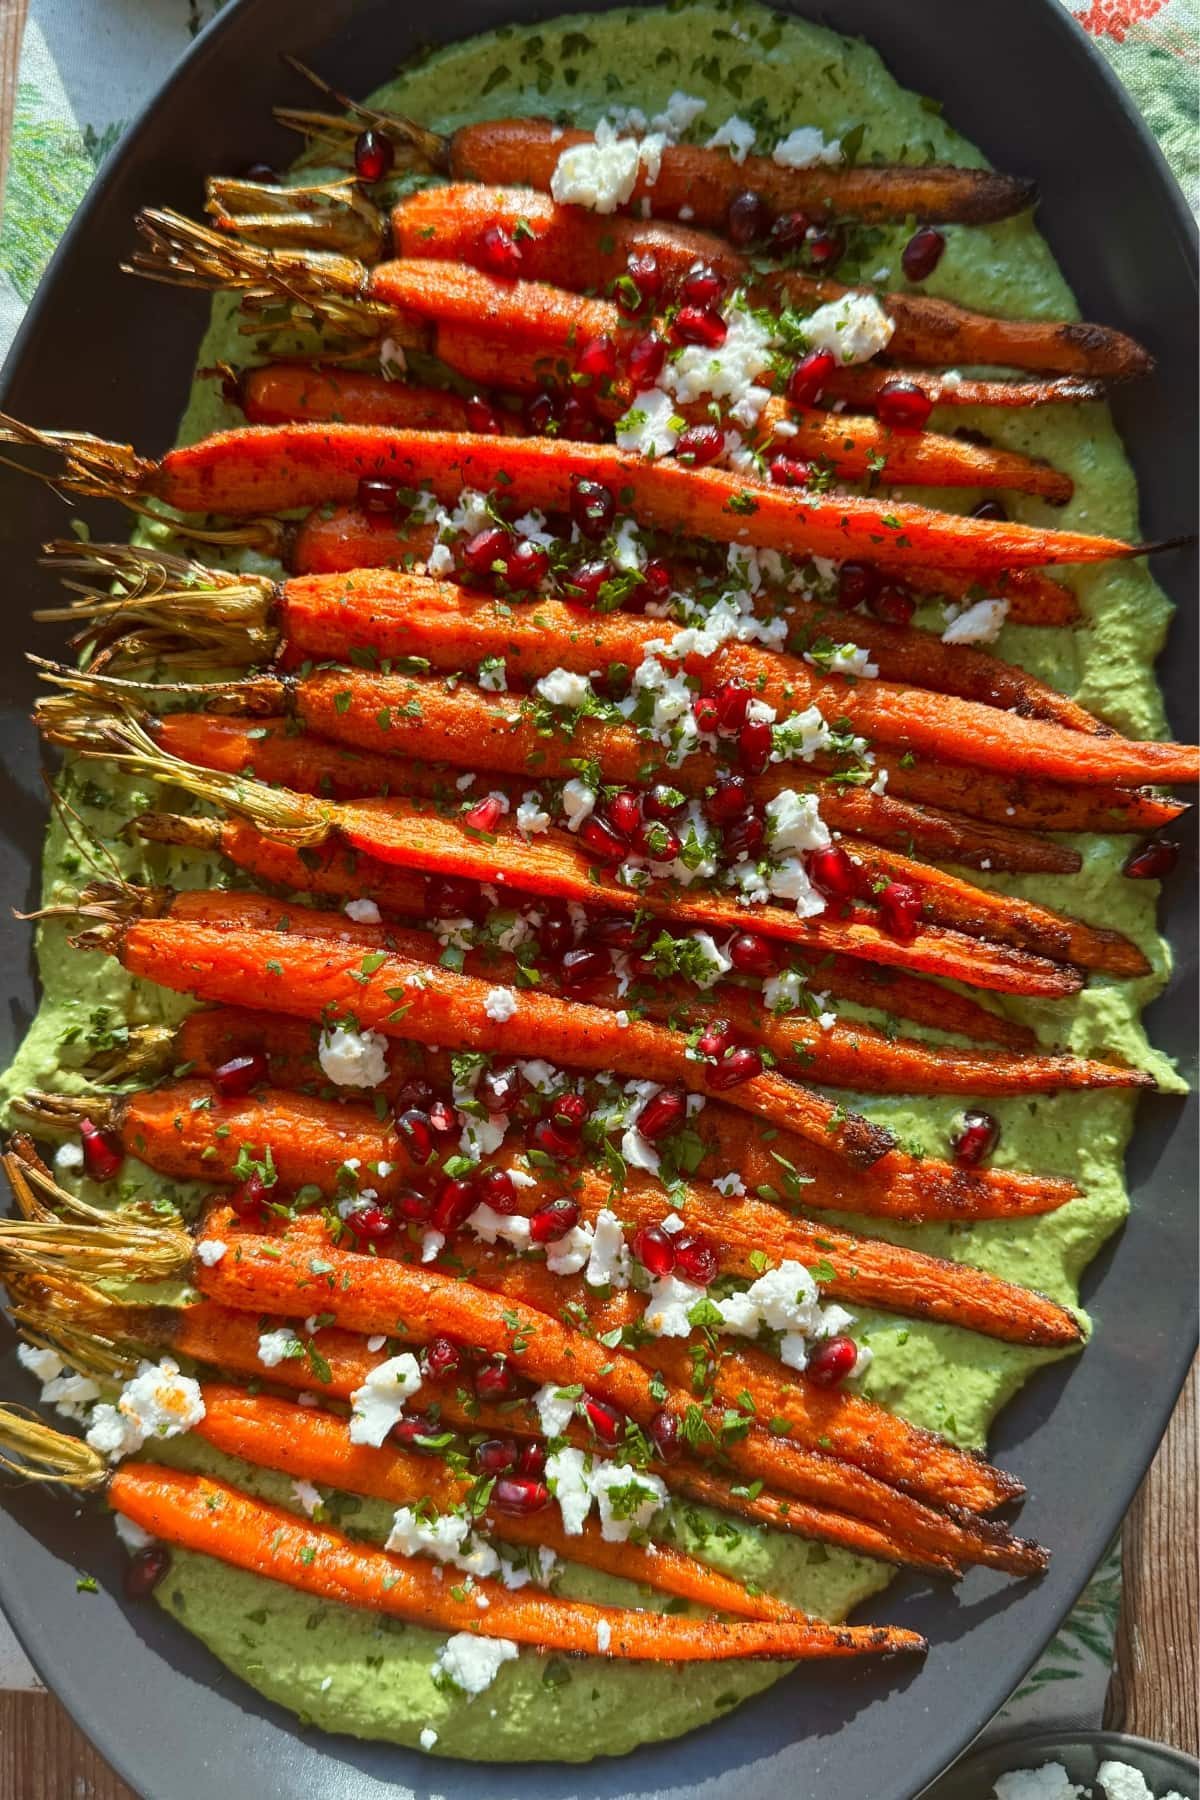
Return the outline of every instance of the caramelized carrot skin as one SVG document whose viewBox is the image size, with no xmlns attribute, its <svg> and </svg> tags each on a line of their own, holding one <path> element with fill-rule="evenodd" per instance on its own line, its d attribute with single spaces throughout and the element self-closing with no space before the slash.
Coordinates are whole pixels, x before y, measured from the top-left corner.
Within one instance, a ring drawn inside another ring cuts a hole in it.
<svg viewBox="0 0 1200 1800">
<path fill-rule="evenodd" d="M 458 395 L 446 389 L 429 388 L 355 371 L 302 363 L 273 362 L 244 370 L 240 385 L 240 399 L 245 416 L 251 425 L 272 425 L 299 419 L 314 421 L 349 421 L 366 425 L 462 432 L 469 429 L 467 406 Z"/>
</svg>

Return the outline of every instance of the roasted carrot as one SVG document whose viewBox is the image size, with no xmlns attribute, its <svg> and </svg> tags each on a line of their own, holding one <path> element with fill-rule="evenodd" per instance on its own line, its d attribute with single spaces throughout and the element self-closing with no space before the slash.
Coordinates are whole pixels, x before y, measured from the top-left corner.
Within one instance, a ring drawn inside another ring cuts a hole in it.
<svg viewBox="0 0 1200 1800">
<path fill-rule="evenodd" d="M 389 1444 L 379 1448 L 351 1443 L 342 1417 L 235 1387 L 205 1382 L 201 1391 L 206 1414 L 195 1428 L 196 1434 L 225 1454 L 314 1483 L 403 1505 L 430 1504 L 439 1512 L 457 1510 L 473 1488 L 470 1476 L 457 1474 L 433 1457 L 403 1451 Z M 794 1611 L 767 1594 L 750 1594 L 743 1585 L 665 1543 L 608 1543 L 592 1520 L 585 1521 L 581 1531 L 568 1535 L 555 1507 L 524 1517 L 489 1507 L 478 1517 L 478 1532 L 505 1542 L 550 1549 L 560 1557 L 681 1597 L 708 1608 L 751 1619 L 785 1619 Z"/>
<path fill-rule="evenodd" d="M 1008 620 L 1014 624 L 1048 627 L 1067 627 L 1079 622 L 1082 612 L 1077 595 L 1064 584 L 1034 570 L 992 573 L 978 579 L 962 572 L 908 567 L 903 573 L 903 582 L 918 593 L 959 600 L 971 600 L 982 596 L 1005 599 L 1008 603 Z"/>
<path fill-rule="evenodd" d="M 945 407 L 994 406 L 1009 409 L 1104 401 L 1106 392 L 1103 382 L 1074 375 L 1041 379 L 987 379 L 918 366 L 873 363 L 843 366 L 834 372 L 825 389 L 826 397 L 866 408 L 873 406 L 881 387 L 894 380 L 910 381 L 920 386 L 936 405 Z"/>
<path fill-rule="evenodd" d="M 1015 771 L 1009 774 L 958 765 L 940 758 L 901 756 L 881 747 L 876 753 L 877 766 L 888 771 L 888 789 L 915 801 L 1021 829 L 1062 832 L 1151 832 L 1171 822 L 1187 810 L 1186 804 L 1137 786 L 1108 783 L 1096 785 L 1028 779 Z"/>
<path fill-rule="evenodd" d="M 427 387 L 340 368 L 296 362 L 273 362 L 244 369 L 237 384 L 237 400 L 251 424 L 268 425 L 298 419 L 341 421 L 443 431 L 469 431 L 469 414 L 464 400 L 450 389 Z"/>
<path fill-rule="evenodd" d="M 302 1520 L 281 1507 L 257 1500 L 222 1482 L 149 1463 L 127 1461 L 113 1475 L 108 1496 L 114 1509 L 162 1542 L 188 1548 L 326 1600 L 379 1612 L 436 1629 L 465 1632 L 569 1652 L 649 1660 L 709 1661 L 748 1657 L 791 1659 L 924 1649 L 924 1639 L 896 1628 L 823 1626 L 808 1620 L 726 1623 L 567 1602 L 526 1590 L 515 1593 L 496 1582 L 480 1578 L 470 1595 L 443 1581 L 436 1565 L 355 1543 L 334 1530 Z M 489 1601 L 482 1613 L 475 1601 L 479 1592 Z"/>
</svg>

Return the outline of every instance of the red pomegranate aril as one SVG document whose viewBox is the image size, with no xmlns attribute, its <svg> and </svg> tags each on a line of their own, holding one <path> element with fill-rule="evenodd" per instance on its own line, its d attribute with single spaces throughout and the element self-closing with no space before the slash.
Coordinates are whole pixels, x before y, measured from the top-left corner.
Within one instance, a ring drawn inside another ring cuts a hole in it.
<svg viewBox="0 0 1200 1800">
<path fill-rule="evenodd" d="M 566 952 L 561 958 L 559 966 L 559 977 L 564 990 L 575 993 L 608 979 L 612 972 L 612 962 L 607 950 L 581 945 Z"/>
<path fill-rule="evenodd" d="M 380 181 L 389 174 L 394 164 L 395 156 L 394 146 L 386 134 L 369 127 L 356 138 L 353 148 L 353 157 L 356 176 L 361 182 L 372 183 Z"/>
<path fill-rule="evenodd" d="M 162 1580 L 171 1567 L 171 1551 L 165 1544 L 153 1543 L 139 1549 L 132 1554 L 125 1568 L 123 1578 L 123 1589 L 126 1597 L 133 1602 L 147 1599 Z"/>
<path fill-rule="evenodd" d="M 878 896 L 878 905 L 884 930 L 902 942 L 912 941 L 920 930 L 923 906 L 922 895 L 917 887 L 907 882 L 891 881 Z"/>
<path fill-rule="evenodd" d="M 611 949 L 631 950 L 644 940 L 646 934 L 643 926 L 633 917 L 620 914 L 609 914 L 597 917 L 589 921 L 589 935 L 594 941 Z"/>
<path fill-rule="evenodd" d="M 475 1372 L 474 1385 L 477 1396 L 482 1399 L 499 1400 L 510 1398 L 517 1390 L 517 1379 L 510 1366 L 503 1359 L 481 1365 Z"/>
<path fill-rule="evenodd" d="M 723 1019 L 715 1019 L 710 1021 L 698 1039 L 696 1048 L 702 1057 L 715 1059 L 723 1055 L 733 1044 L 733 1032 L 730 1023 Z"/>
<path fill-rule="evenodd" d="M 501 1476 L 517 1469 L 521 1450 L 514 1438 L 495 1438 L 486 1440 L 476 1446 L 472 1454 L 472 1462 L 479 1473 L 486 1475 Z"/>
<path fill-rule="evenodd" d="M 522 411 L 523 421 L 529 435 L 545 435 L 557 422 L 557 417 L 554 399 L 549 393 L 539 392 L 525 402 Z"/>
<path fill-rule="evenodd" d="M 625 360 L 627 374 L 635 392 L 652 386 L 664 367 L 669 346 L 666 340 L 656 331 L 648 331 L 633 341 L 627 350 Z"/>
<path fill-rule="evenodd" d="M 578 1202 L 567 1196 L 561 1196 L 538 1208 L 530 1217 L 530 1239 L 535 1244 L 556 1243 L 566 1236 L 578 1223 L 580 1210 Z"/>
<path fill-rule="evenodd" d="M 550 1503 L 550 1491 L 546 1484 L 533 1478 L 522 1476 L 504 1476 L 497 1480 L 491 1494 L 489 1503 L 496 1511 L 518 1516 L 527 1516 L 545 1509 Z"/>
<path fill-rule="evenodd" d="M 504 578 L 510 588 L 520 592 L 527 592 L 537 589 L 549 574 L 550 560 L 547 550 L 542 546 L 529 539 L 521 539 L 516 543 L 505 561 Z"/>
<path fill-rule="evenodd" d="M 471 807 L 463 817 L 463 824 L 470 829 L 485 833 L 493 831 L 502 816 L 502 801 L 497 795 L 488 795 Z"/>
<path fill-rule="evenodd" d="M 608 1446 L 615 1446 L 624 1435 L 626 1421 L 625 1416 L 621 1411 L 607 1402 L 585 1393 L 582 1402 L 582 1411 L 598 1440 Z"/>
<path fill-rule="evenodd" d="M 214 1069 L 213 1082 L 219 1093 L 227 1099 L 247 1095 L 253 1087 L 266 1080 L 268 1073 L 268 1063 L 266 1055 L 259 1050 L 231 1058 Z"/>
<path fill-rule="evenodd" d="M 511 1215 L 517 1211 L 517 1190 L 508 1170 L 497 1168 L 490 1168 L 483 1171 L 478 1178 L 477 1189 L 480 1202 L 487 1205 L 495 1212 L 502 1215 Z"/>
<path fill-rule="evenodd" d="M 704 734 L 714 734 L 718 730 L 719 720 L 715 701 L 710 696 L 699 696 L 693 705 L 693 714 L 698 731 Z"/>
<path fill-rule="evenodd" d="M 579 843 L 601 862 L 612 863 L 621 862 L 629 852 L 628 842 L 597 817 L 593 816 L 582 825 L 578 834 Z"/>
<path fill-rule="evenodd" d="M 670 1274 L 675 1267 L 675 1249 L 672 1235 L 657 1226 L 646 1226 L 639 1229 L 632 1241 L 633 1253 L 649 1274 L 657 1278 Z"/>
<path fill-rule="evenodd" d="M 772 726 L 768 720 L 747 719 L 738 733 L 738 760 L 744 771 L 751 776 L 761 775 L 767 769 L 773 749 Z"/>
<path fill-rule="evenodd" d="M 575 368 L 578 374 L 597 381 L 610 380 L 616 377 L 618 367 L 616 345 L 610 336 L 603 334 L 586 341 L 576 353 Z"/>
<path fill-rule="evenodd" d="M 1132 852 L 1123 864 L 1122 873 L 1126 878 L 1163 880 L 1173 872 L 1178 862 L 1180 853 L 1178 844 L 1168 839 L 1161 838 L 1150 840 Z"/>
<path fill-rule="evenodd" d="M 520 248 L 509 231 L 499 223 L 492 223 L 481 232 L 478 242 L 478 252 L 481 268 L 494 276 L 511 279 L 519 275 L 523 258 Z"/>
<path fill-rule="evenodd" d="M 682 1087 L 672 1086 L 663 1088 L 646 1102 L 636 1120 L 636 1130 L 645 1139 L 654 1142 L 678 1128 L 685 1122 L 687 1115 L 687 1094 Z"/>
<path fill-rule="evenodd" d="M 676 1461 L 682 1450 L 678 1421 L 673 1414 L 665 1410 L 661 1410 L 653 1416 L 648 1427 L 648 1434 L 660 1459 L 667 1462 Z"/>
<path fill-rule="evenodd" d="M 669 595 L 673 584 L 670 566 L 662 558 L 651 558 L 642 570 L 642 583 L 646 599 L 663 600 Z"/>
<path fill-rule="evenodd" d="M 553 957 L 561 957 L 574 943 L 574 925 L 564 903 L 549 901 L 542 904 L 542 922 L 536 927 L 538 947 L 541 953 Z"/>
<path fill-rule="evenodd" d="M 788 488 L 806 487 L 812 478 L 813 472 L 812 465 L 806 461 L 780 454 L 774 457 L 769 465 L 768 472 L 771 482 L 776 485 Z"/>
<path fill-rule="evenodd" d="M 703 808 L 708 818 L 719 824 L 731 823 L 742 816 L 751 804 L 750 793 L 745 779 L 739 775 L 719 775 L 712 791 L 704 796 Z"/>
<path fill-rule="evenodd" d="M 551 1102 L 549 1117 L 556 1130 L 568 1135 L 578 1137 L 588 1117 L 589 1109 L 586 1099 L 580 1094 L 568 1092 L 557 1095 Z"/>
<path fill-rule="evenodd" d="M 939 262 L 945 249 L 945 238 L 941 232 L 929 225 L 917 229 L 907 243 L 901 255 L 901 265 L 906 278 L 912 282 L 922 282 L 931 275 Z"/>
<path fill-rule="evenodd" d="M 808 216 L 798 210 L 778 215 L 772 225 L 769 234 L 771 246 L 776 250 L 788 252 L 800 247 L 804 244 L 812 223 Z"/>
<path fill-rule="evenodd" d="M 390 1210 L 374 1203 L 369 1203 L 357 1207 L 347 1215 L 345 1222 L 352 1233 L 360 1243 L 380 1244 L 388 1242 L 397 1235 L 398 1223 Z"/>
<path fill-rule="evenodd" d="M 688 426 L 678 438 L 675 449 L 675 458 L 691 467 L 699 468 L 710 465 L 724 452 L 724 433 L 717 425 L 709 423 Z"/>
<path fill-rule="evenodd" d="M 1004 521 L 1008 519 L 1008 512 L 1003 502 L 996 498 L 988 497 L 981 501 L 972 509 L 970 514 L 971 518 L 999 521 Z"/>
<path fill-rule="evenodd" d="M 463 877 L 438 876 L 427 878 L 425 892 L 427 917 L 436 918 L 478 918 L 485 909 L 485 901 L 478 884 Z"/>
<path fill-rule="evenodd" d="M 500 423 L 497 413 L 489 401 L 481 395 L 472 395 L 465 400 L 466 421 L 469 430 L 482 435 L 497 435 L 500 431 Z"/>
<path fill-rule="evenodd" d="M 674 1243 L 676 1271 L 684 1279 L 697 1285 L 708 1287 L 715 1279 L 719 1269 L 718 1253 L 713 1245 L 703 1238 L 686 1233 L 678 1234 Z"/>
<path fill-rule="evenodd" d="M 825 270 L 833 268 L 841 259 L 845 252 L 846 240 L 843 232 L 837 226 L 823 229 L 813 228 L 806 234 L 805 245 L 807 260 L 813 268 Z"/>
<path fill-rule="evenodd" d="M 252 1173 L 244 1182 L 230 1190 L 227 1197 L 230 1207 L 239 1218 L 258 1218 L 266 1202 L 269 1191 L 260 1174 Z"/>
<path fill-rule="evenodd" d="M 744 190 L 733 197 L 727 210 L 726 231 L 731 241 L 740 247 L 746 247 L 764 238 L 772 225 L 770 208 L 764 196 L 751 190 Z"/>
<path fill-rule="evenodd" d="M 85 1172 L 93 1180 L 105 1182 L 114 1178 L 120 1169 L 123 1158 L 122 1152 L 111 1135 L 101 1130 L 90 1118 L 84 1117 L 78 1125 L 82 1144 Z"/>
<path fill-rule="evenodd" d="M 749 810 L 742 817 L 723 827 L 721 834 L 722 853 L 727 861 L 735 862 L 743 858 L 754 860 L 761 854 L 766 842 L 766 827 L 762 816 Z"/>
<path fill-rule="evenodd" d="M 994 1116 L 981 1109 L 965 1109 L 951 1131 L 950 1139 L 955 1165 L 960 1168 L 967 1169 L 977 1167 L 994 1149 L 1000 1137 L 1000 1124 Z"/>
<path fill-rule="evenodd" d="M 402 1189 L 395 1197 L 392 1203 L 397 1214 L 407 1222 L 424 1224 L 430 1219 L 433 1208 L 433 1196 L 414 1189 Z"/>
<path fill-rule="evenodd" d="M 762 1073 L 762 1062 L 759 1053 L 747 1045 L 735 1049 L 705 1071 L 705 1077 L 709 1087 L 718 1091 L 725 1091 L 756 1077 Z"/>
<path fill-rule="evenodd" d="M 362 511 L 372 517 L 393 517 L 398 509 L 400 484 L 382 477 L 361 477 L 357 487 L 357 504 Z"/>
<path fill-rule="evenodd" d="M 865 603 L 869 604 L 879 587 L 881 578 L 877 570 L 869 564 L 855 561 L 848 561 L 841 564 L 838 573 L 837 603 L 842 610 L 851 610 Z"/>
<path fill-rule="evenodd" d="M 436 1135 L 444 1137 L 459 1134 L 459 1124 L 454 1110 L 450 1103 L 442 1099 L 436 1099 L 430 1106 L 428 1114 L 431 1129 Z"/>
<path fill-rule="evenodd" d="M 919 430 L 925 426 L 933 409 L 933 403 L 929 395 L 915 383 L 898 378 L 883 385 L 876 398 L 876 412 L 880 422 L 894 429 Z"/>
<path fill-rule="evenodd" d="M 476 1089 L 477 1096 L 489 1113 L 503 1114 L 512 1110 L 521 1094 L 525 1080 L 514 1064 L 483 1071 Z"/>
<path fill-rule="evenodd" d="M 890 625 L 905 626 L 910 623 L 915 613 L 917 604 L 915 596 L 906 588 L 896 583 L 888 583 L 880 588 L 868 602 L 870 612 L 878 619 Z"/>
<path fill-rule="evenodd" d="M 615 297 L 618 308 L 626 317 L 635 317 L 658 299 L 663 289 L 663 275 L 654 252 L 648 251 L 632 251 L 627 258 L 626 279 L 616 284 Z"/>
<path fill-rule="evenodd" d="M 597 442 L 603 435 L 602 426 L 594 410 L 586 398 L 575 392 L 566 396 L 562 403 L 558 419 L 560 437 L 568 441 Z"/>
<path fill-rule="evenodd" d="M 529 1129 L 528 1140 L 532 1148 L 546 1157 L 556 1160 L 568 1160 L 578 1155 L 580 1146 L 577 1135 L 562 1132 L 546 1117 L 534 1121 Z"/>
<path fill-rule="evenodd" d="M 614 571 L 608 562 L 596 560 L 578 565 L 566 578 L 564 597 L 569 604 L 581 605 L 590 609 L 598 608 L 603 602 L 602 588 L 612 579 Z"/>
<path fill-rule="evenodd" d="M 738 732 L 746 720 L 752 693 L 747 684 L 737 677 L 732 677 L 719 685 L 711 694 L 716 706 L 719 726 L 723 732 Z"/>
<path fill-rule="evenodd" d="M 432 1084 L 421 1078 L 414 1078 L 404 1083 L 394 1098 L 398 1112 L 410 1108 L 427 1109 L 436 1095 Z"/>
<path fill-rule="evenodd" d="M 851 1374 L 858 1360 L 857 1345 L 847 1336 L 837 1336 L 818 1344 L 809 1355 L 804 1371 L 805 1377 L 815 1385 L 824 1388 L 836 1387 Z"/>
<path fill-rule="evenodd" d="M 473 535 L 460 550 L 460 559 L 467 572 L 479 578 L 487 578 L 497 572 L 497 564 L 503 572 L 512 544 L 511 536 L 499 526 L 491 526 Z"/>
<path fill-rule="evenodd" d="M 780 955 L 771 940 L 756 933 L 740 933 L 728 945 L 727 953 L 736 972 L 764 979 L 774 974 L 781 965 Z"/>
<path fill-rule="evenodd" d="M 539 1478 L 544 1474 L 546 1465 L 546 1448 L 541 1442 L 531 1441 L 522 1445 L 518 1457 L 517 1470 L 520 1475 Z"/>
<path fill-rule="evenodd" d="M 672 335 L 677 343 L 701 346 L 716 349 L 724 344 L 728 331 L 726 323 L 719 313 L 707 307 L 687 305 L 678 310 L 671 327 Z"/>
<path fill-rule="evenodd" d="M 416 1108 L 411 1108 L 396 1117 L 395 1127 L 404 1144 L 410 1158 L 420 1166 L 430 1161 L 435 1151 L 435 1143 L 428 1113 Z"/>
<path fill-rule="evenodd" d="M 866 878 L 865 873 L 839 844 L 832 844 L 826 847 L 809 852 L 806 861 L 807 872 L 814 886 L 828 898 L 847 901 L 863 893 Z"/>
<path fill-rule="evenodd" d="M 632 847 L 636 854 L 654 862 L 673 863 L 680 855 L 683 847 L 681 838 L 670 826 L 658 821 L 647 821 L 639 826 L 632 839 Z"/>
<path fill-rule="evenodd" d="M 588 538 L 599 538 L 605 535 L 613 523 L 616 507 L 613 492 L 602 483 L 587 479 L 578 479 L 572 483 L 569 505 L 570 517 L 581 533 Z"/>
<path fill-rule="evenodd" d="M 392 1441 L 406 1448 L 420 1447 L 419 1440 L 436 1437 L 438 1433 L 438 1425 L 428 1414 L 404 1412 L 390 1429 L 389 1436 Z"/>
<path fill-rule="evenodd" d="M 664 783 L 657 783 L 642 797 L 642 809 L 644 817 L 652 821 L 670 824 L 675 822 L 683 816 L 687 809 L 687 798 L 678 790 Z"/>
<path fill-rule="evenodd" d="M 423 1378 L 435 1383 L 448 1380 L 458 1374 L 463 1364 L 463 1357 L 459 1346 L 446 1336 L 438 1335 L 431 1339 L 424 1349 L 421 1360 Z"/>
<path fill-rule="evenodd" d="M 710 308 L 719 301 L 725 290 L 725 278 L 711 265 L 698 260 L 686 273 L 681 283 L 680 292 L 681 302 L 699 308 Z"/>
<path fill-rule="evenodd" d="M 432 1217 L 434 1227 L 448 1236 L 459 1229 L 478 1203 L 478 1197 L 474 1182 L 463 1178 L 451 1178 L 444 1183 L 437 1196 Z"/>
<path fill-rule="evenodd" d="M 621 836 L 628 837 L 636 830 L 641 821 L 641 808 L 638 794 L 633 790 L 626 789 L 616 794 L 607 804 L 605 810 L 608 821 Z"/>
<path fill-rule="evenodd" d="M 787 396 L 793 404 L 801 407 L 814 405 L 820 398 L 825 386 L 836 370 L 836 360 L 830 351 L 823 349 L 815 349 L 809 351 L 794 367 L 788 379 Z"/>
</svg>

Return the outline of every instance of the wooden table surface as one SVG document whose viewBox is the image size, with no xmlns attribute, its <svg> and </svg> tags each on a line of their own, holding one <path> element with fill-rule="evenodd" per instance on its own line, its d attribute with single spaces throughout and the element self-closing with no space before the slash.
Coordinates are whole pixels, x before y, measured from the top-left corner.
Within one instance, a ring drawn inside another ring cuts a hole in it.
<svg viewBox="0 0 1200 1800">
<path fill-rule="evenodd" d="M 1193 1370 L 1164 1442 L 1127 1518 L 1124 1537 L 1124 1595 L 1115 1667 L 1104 1722 L 1114 1728 L 1200 1752 L 1200 1710 L 1197 1697 L 1198 1623 L 1200 1619 L 1200 1572 L 1196 1552 L 1196 1474 L 1198 1459 L 1198 1361 Z M 0 1800 L 137 1800 L 130 1789 L 113 1774 L 50 1693 L 0 1693 Z M 27 0 L 0 0 L 0 183 L 6 166 L 20 42 Z"/>
</svg>

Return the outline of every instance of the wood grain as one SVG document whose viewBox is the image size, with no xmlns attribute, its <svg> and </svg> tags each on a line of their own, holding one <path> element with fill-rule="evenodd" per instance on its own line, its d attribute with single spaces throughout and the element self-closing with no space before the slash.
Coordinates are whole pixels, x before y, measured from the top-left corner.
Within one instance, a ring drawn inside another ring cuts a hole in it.
<svg viewBox="0 0 1200 1800">
<path fill-rule="evenodd" d="M 3 202 L 3 183 L 7 165 L 13 115 L 16 97 L 20 51 L 28 0 L 0 0 L 0 207 Z"/>
<path fill-rule="evenodd" d="M 0 1800 L 137 1800 L 137 1795 L 115 1776 L 84 1736 L 78 1731 L 61 1705 L 48 1693 L 7 1693 L 0 1693 Z"/>
</svg>

